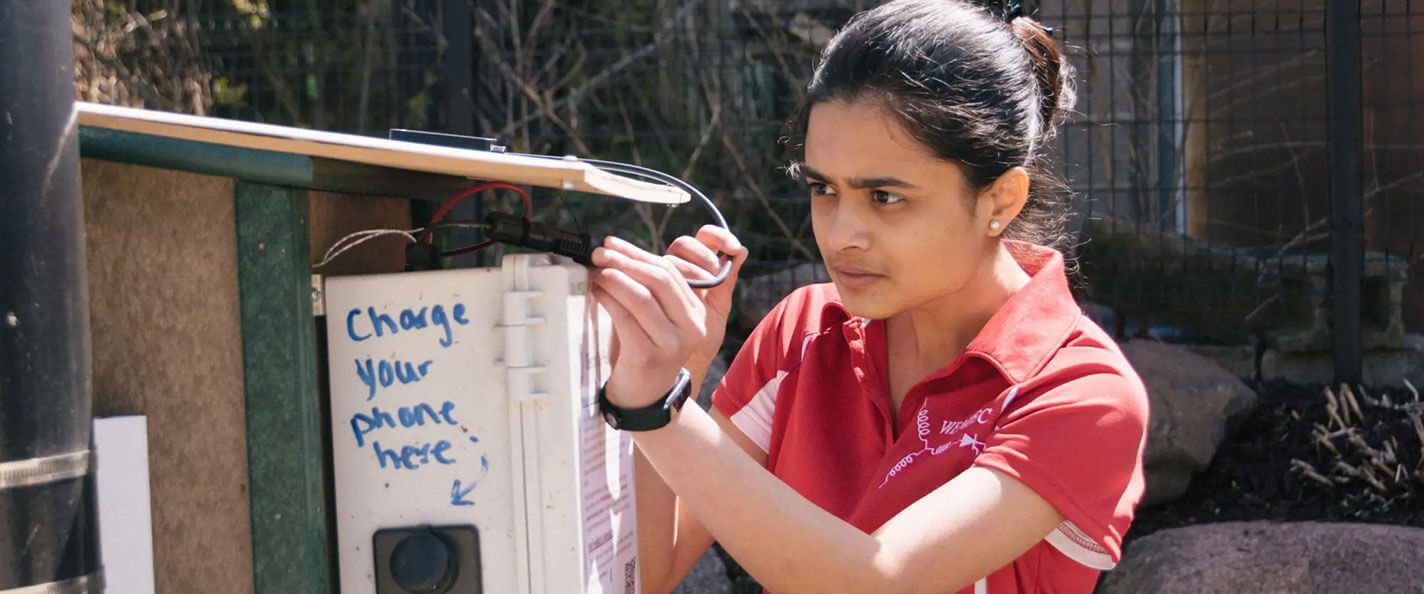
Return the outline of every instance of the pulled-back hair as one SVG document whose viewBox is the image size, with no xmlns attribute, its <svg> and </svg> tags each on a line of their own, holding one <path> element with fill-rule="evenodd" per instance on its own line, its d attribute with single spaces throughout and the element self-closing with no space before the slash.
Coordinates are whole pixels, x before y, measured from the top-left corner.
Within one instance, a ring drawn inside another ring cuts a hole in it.
<svg viewBox="0 0 1424 594">
<path fill-rule="evenodd" d="M 1042 169 L 1057 124 L 1075 101 L 1072 69 L 1047 31 L 1032 19 L 1021 15 L 1007 20 L 985 8 L 962 0 L 896 0 L 854 16 L 823 50 L 807 88 L 807 94 L 787 125 L 793 175 L 799 177 L 799 165 L 804 159 L 804 141 L 811 108 L 818 103 L 870 101 L 882 107 L 935 156 L 959 165 L 972 189 L 982 189 L 1012 167 L 1025 167 L 1030 173 L 1031 191 L 1022 213 L 1005 229 L 1005 236 L 1067 250 L 1063 236 L 1067 207 L 1058 183 Z"/>
</svg>

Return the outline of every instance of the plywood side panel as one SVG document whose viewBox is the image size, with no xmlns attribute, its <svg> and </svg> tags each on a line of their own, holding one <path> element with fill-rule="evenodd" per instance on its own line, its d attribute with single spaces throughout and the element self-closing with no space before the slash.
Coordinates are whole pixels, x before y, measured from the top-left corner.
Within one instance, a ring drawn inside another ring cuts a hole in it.
<svg viewBox="0 0 1424 594">
<path fill-rule="evenodd" d="M 411 229 L 410 201 L 401 199 L 356 196 L 314 191 L 309 193 L 310 205 L 310 251 L 313 264 L 321 260 L 323 254 L 337 241 L 351 232 L 368 229 Z M 317 272 L 328 276 L 398 272 L 404 270 L 406 240 L 398 236 L 387 236 L 371 240 L 347 251 Z"/>
<path fill-rule="evenodd" d="M 143 414 L 148 416 L 156 584 L 159 592 L 247 592 L 252 590 L 252 576 L 232 182 L 228 179 L 86 159 L 82 164 L 94 369 L 95 414 Z"/>
</svg>

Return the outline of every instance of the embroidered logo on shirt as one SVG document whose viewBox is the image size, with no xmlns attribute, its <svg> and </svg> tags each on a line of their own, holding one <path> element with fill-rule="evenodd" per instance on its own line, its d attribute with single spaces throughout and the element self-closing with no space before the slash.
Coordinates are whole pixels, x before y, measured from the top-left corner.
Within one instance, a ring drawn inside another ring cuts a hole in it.
<svg viewBox="0 0 1424 594">
<path fill-rule="evenodd" d="M 923 445 L 922 449 L 909 453 L 895 464 L 886 475 L 879 488 L 883 488 L 888 481 L 906 468 L 919 456 L 926 453 L 936 456 L 955 446 L 972 449 L 975 455 L 982 453 L 985 443 L 969 430 L 988 424 L 994 419 L 994 408 L 986 407 L 961 420 L 951 421 L 943 421 L 937 429 L 933 427 L 929 417 L 929 411 L 922 406 L 916 416 L 916 432 Z"/>
</svg>

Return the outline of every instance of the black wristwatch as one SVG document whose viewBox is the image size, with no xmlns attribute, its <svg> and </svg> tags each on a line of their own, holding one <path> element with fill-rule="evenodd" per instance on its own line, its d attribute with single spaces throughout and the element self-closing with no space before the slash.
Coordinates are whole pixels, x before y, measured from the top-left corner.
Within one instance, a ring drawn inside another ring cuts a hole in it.
<svg viewBox="0 0 1424 594">
<path fill-rule="evenodd" d="M 600 411 L 606 422 L 614 429 L 630 431 L 650 431 L 667 425 L 691 394 L 691 374 L 686 368 L 680 370 L 674 385 L 662 399 L 648 406 L 639 408 L 622 408 L 614 405 L 606 398 L 606 384 L 598 391 L 598 403 Z"/>
</svg>

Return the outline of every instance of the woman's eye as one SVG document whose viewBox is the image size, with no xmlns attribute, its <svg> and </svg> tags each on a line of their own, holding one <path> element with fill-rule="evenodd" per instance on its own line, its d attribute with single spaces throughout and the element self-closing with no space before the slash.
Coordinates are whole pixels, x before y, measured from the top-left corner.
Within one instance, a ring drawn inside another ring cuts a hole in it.
<svg viewBox="0 0 1424 594">
<path fill-rule="evenodd" d="M 807 185 L 812 196 L 825 196 L 834 195 L 834 192 L 826 183 L 810 181 Z"/>
<path fill-rule="evenodd" d="M 873 192 L 872 197 L 875 203 L 885 205 L 898 203 L 903 201 L 903 198 L 895 194 L 884 191 L 878 190 Z"/>
</svg>

